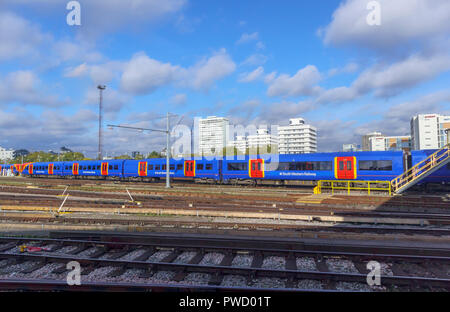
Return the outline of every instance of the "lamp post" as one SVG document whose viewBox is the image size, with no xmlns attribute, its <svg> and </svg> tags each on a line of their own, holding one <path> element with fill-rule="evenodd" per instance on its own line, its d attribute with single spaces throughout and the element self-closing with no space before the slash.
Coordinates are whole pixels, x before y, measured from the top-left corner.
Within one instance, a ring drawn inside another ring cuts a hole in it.
<svg viewBox="0 0 450 312">
<path fill-rule="evenodd" d="M 103 159 L 102 154 L 102 110 L 103 94 L 103 90 L 107 89 L 105 85 L 98 85 L 97 87 L 99 90 L 99 119 L 98 146 L 98 159 L 101 160 Z"/>
</svg>

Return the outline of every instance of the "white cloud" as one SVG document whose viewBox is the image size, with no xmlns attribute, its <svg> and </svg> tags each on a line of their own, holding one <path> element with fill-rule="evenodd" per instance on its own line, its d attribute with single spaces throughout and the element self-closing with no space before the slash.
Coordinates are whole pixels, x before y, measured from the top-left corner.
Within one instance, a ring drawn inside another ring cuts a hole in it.
<svg viewBox="0 0 450 312">
<path fill-rule="evenodd" d="M 207 90 L 217 81 L 229 75 L 235 71 L 236 65 L 228 54 L 225 49 L 222 49 L 210 57 L 201 61 L 184 71 L 181 78 L 181 84 L 187 86 L 191 87 L 197 90 Z"/>
<path fill-rule="evenodd" d="M 258 66 L 263 65 L 267 62 L 268 58 L 268 57 L 262 54 L 254 54 L 250 56 L 241 63 L 241 65 L 246 66 Z"/>
<path fill-rule="evenodd" d="M 348 87 L 339 87 L 324 91 L 317 98 L 317 103 L 328 103 L 332 102 L 337 103 L 351 101 L 359 97 L 373 92 L 375 96 L 385 98 L 393 97 L 409 89 L 436 77 L 441 73 L 450 70 L 450 55 L 441 55 L 429 56 L 414 55 L 402 61 L 386 66 L 376 65 L 366 70 Z"/>
<path fill-rule="evenodd" d="M 238 81 L 241 82 L 246 83 L 254 81 L 261 78 L 263 76 L 264 72 L 264 70 L 262 66 L 257 67 L 255 70 L 249 73 L 245 73 L 241 74 Z"/>
<path fill-rule="evenodd" d="M 170 98 L 170 103 L 179 106 L 183 105 L 187 102 L 187 98 L 186 94 L 177 94 Z"/>
<path fill-rule="evenodd" d="M 51 40 L 51 36 L 42 33 L 37 25 L 35 25 L 11 12 L 4 12 L 0 11 L 0 60 L 6 60 L 24 57 L 37 56 L 38 54 L 37 48 L 45 42 Z"/>
<path fill-rule="evenodd" d="M 238 44 L 242 44 L 247 43 L 253 41 L 255 41 L 259 39 L 259 33 L 257 32 L 253 32 L 255 33 L 247 34 L 249 33 L 244 33 L 236 43 Z"/>
<path fill-rule="evenodd" d="M 407 49 L 411 48 L 410 44 L 417 42 L 424 44 L 443 36 L 448 36 L 450 29 L 450 2 L 447 0 L 434 0 L 430 1 L 416 0 L 378 0 L 381 8 L 381 26 L 371 26 L 367 24 L 366 17 L 370 12 L 367 8 L 368 0 L 347 0 L 334 12 L 332 21 L 326 28 L 321 31 L 324 35 L 324 42 L 328 44 L 341 45 L 353 45 L 365 48 L 369 48 L 390 53 L 394 50 L 406 48 Z"/>
<path fill-rule="evenodd" d="M 270 96 L 307 96 L 316 95 L 320 91 L 320 87 L 316 86 L 316 85 L 322 77 L 316 67 L 312 65 L 309 65 L 302 69 L 301 69 L 292 77 L 286 74 L 282 74 L 275 78 L 270 82 L 269 87 L 267 93 Z M 271 76 L 266 77 L 266 81 L 270 81 Z"/>
<path fill-rule="evenodd" d="M 369 69 L 362 73 L 354 83 L 353 86 L 359 94 L 362 94 L 374 90 L 376 96 L 383 97 L 388 97 L 396 95 L 406 89 L 410 88 L 435 77 L 439 74 L 450 69 L 450 57 L 447 53 L 446 55 L 424 56 L 414 55 L 403 61 L 393 64 L 386 68 L 379 68 L 377 67 Z"/>
<path fill-rule="evenodd" d="M 139 53 L 134 55 L 130 61 L 125 66 L 121 79 L 121 88 L 128 93 L 137 94 L 144 94 L 151 93 L 159 87 L 169 84 L 175 79 L 179 67 L 173 66 L 169 63 L 162 63 L 149 57 L 143 53 Z"/>
<path fill-rule="evenodd" d="M 132 29 L 139 29 L 141 25 L 155 23 L 182 10 L 187 2 L 187 0 L 166 0 L 162 1 L 158 0 L 131 0 L 127 1 L 119 0 L 90 0 L 81 2 L 81 26 L 77 29 L 82 36 L 90 38 L 119 29 L 129 28 Z M 35 0 L 31 2 L 28 0 L 1 0 L 12 7 L 31 6 L 37 8 L 34 13 L 39 14 L 44 11 L 47 18 L 49 14 L 56 14 L 60 16 L 69 12 L 65 10 L 65 3 L 61 6 L 61 0 Z"/>
<path fill-rule="evenodd" d="M 123 73 L 121 77 L 121 88 L 125 91 L 132 94 L 148 94 L 160 87 L 174 83 L 180 86 L 205 91 L 209 90 L 215 82 L 227 76 L 236 70 L 236 65 L 224 48 L 208 58 L 203 59 L 191 67 L 185 68 L 167 63 L 162 63 L 156 60 L 150 58 L 144 53 L 135 54 L 130 61 L 125 64 Z"/>
<path fill-rule="evenodd" d="M 35 74 L 31 71 L 17 71 L 10 73 L 2 79 L 0 79 L 0 103 L 4 103 L 7 104 L 17 102 L 26 105 L 31 105 L 48 106 L 53 107 L 63 105 L 63 101 L 59 100 L 57 96 L 51 95 L 46 95 L 45 92 L 41 91 L 43 88 L 42 84 Z"/>
</svg>

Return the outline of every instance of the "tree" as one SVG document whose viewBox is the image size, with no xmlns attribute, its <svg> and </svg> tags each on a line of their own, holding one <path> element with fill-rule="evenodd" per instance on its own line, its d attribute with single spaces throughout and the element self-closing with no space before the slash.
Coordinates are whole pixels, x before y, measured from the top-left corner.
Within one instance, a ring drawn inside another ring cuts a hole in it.
<svg viewBox="0 0 450 312">
<path fill-rule="evenodd" d="M 147 155 L 147 158 L 162 158 L 162 155 L 159 153 L 155 151 L 152 151 L 151 153 Z"/>
<path fill-rule="evenodd" d="M 15 151 L 14 150 L 13 157 L 13 158 L 17 158 L 23 156 L 25 157 L 26 156 L 31 153 L 28 150 L 24 149 L 20 149 Z"/>
<path fill-rule="evenodd" d="M 73 151 L 68 148 L 67 148 L 64 146 L 60 148 L 60 149 L 62 153 L 73 152 Z"/>
<path fill-rule="evenodd" d="M 122 155 L 114 157 L 114 159 L 117 159 L 115 160 L 120 159 L 131 159 L 131 157 L 130 156 L 125 154 L 126 155 Z"/>
</svg>

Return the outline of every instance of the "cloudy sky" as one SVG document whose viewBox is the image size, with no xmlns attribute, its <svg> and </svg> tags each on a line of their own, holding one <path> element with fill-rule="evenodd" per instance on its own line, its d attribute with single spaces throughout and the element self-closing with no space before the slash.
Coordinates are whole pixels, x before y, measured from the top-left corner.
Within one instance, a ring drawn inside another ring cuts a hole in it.
<svg viewBox="0 0 450 312">
<path fill-rule="evenodd" d="M 105 84 L 105 123 L 122 124 L 146 127 L 164 127 L 164 120 L 159 118 L 168 111 L 180 115 L 171 121 L 191 127 L 193 118 L 213 115 L 228 117 L 232 123 L 245 125 L 286 125 L 291 117 L 302 117 L 318 128 L 319 151 L 336 151 L 345 143 L 360 142 L 360 134 L 377 130 L 389 135 L 409 134 L 409 121 L 412 115 L 419 113 L 450 114 L 450 0 L 380 0 L 380 25 L 369 25 L 366 18 L 373 11 L 367 8 L 368 0 L 285 1 L 251 0 L 240 1 L 178 0 L 81 0 L 81 26 L 69 26 L 67 22 L 67 0 L 0 0 L 0 146 L 8 148 L 27 148 L 31 150 L 55 150 L 64 145 L 94 157 L 97 147 L 98 84 Z M 105 150 L 108 154 L 162 149 L 165 139 L 159 134 L 105 129 Z"/>
</svg>

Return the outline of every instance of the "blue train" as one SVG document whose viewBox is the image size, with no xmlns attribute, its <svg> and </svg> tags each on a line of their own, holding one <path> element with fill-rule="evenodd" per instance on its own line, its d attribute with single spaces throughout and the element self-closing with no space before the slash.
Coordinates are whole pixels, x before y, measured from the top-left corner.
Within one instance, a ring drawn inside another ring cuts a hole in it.
<svg viewBox="0 0 450 312">
<path fill-rule="evenodd" d="M 206 158 L 194 159 L 170 159 L 170 178 L 175 179 L 188 179 L 200 183 L 247 184 L 304 185 L 314 185 L 317 180 L 349 180 L 390 181 L 434 152 L 435 151 L 413 151 L 409 153 L 399 152 L 368 152 L 326 153 L 254 156 L 243 156 L 231 158 L 210 159 Z M 27 164 L 20 168 L 23 175 L 35 177 L 41 176 L 45 177 L 54 176 L 61 177 L 84 178 L 124 179 L 142 181 L 157 181 L 166 177 L 166 159 L 146 159 L 144 160 L 133 160 L 77 161 L 44 163 L 40 162 Z M 421 184 L 432 183 L 448 184 L 450 180 L 450 164 L 448 164 L 421 181 Z"/>
</svg>

